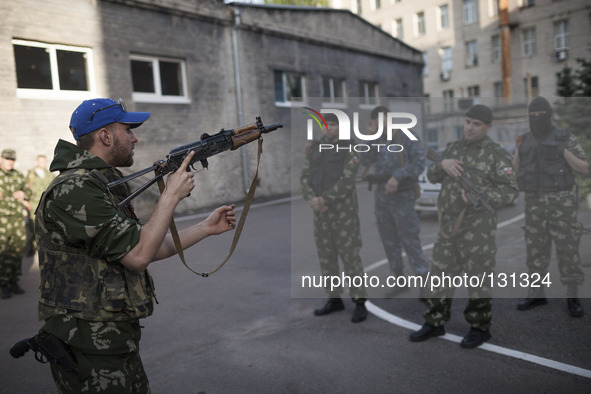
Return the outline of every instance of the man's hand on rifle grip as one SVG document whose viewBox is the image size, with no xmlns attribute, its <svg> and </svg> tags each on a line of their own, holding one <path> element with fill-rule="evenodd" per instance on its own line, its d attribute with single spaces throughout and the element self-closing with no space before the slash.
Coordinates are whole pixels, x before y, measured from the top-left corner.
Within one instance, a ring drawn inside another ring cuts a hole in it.
<svg viewBox="0 0 591 394">
<path fill-rule="evenodd" d="M 168 192 L 172 194 L 179 202 L 184 198 L 189 196 L 191 191 L 195 187 L 194 182 L 194 173 L 188 170 L 189 165 L 193 156 L 196 153 L 192 150 L 184 159 L 180 167 L 175 172 L 168 175 L 166 185 L 165 193 Z"/>
</svg>

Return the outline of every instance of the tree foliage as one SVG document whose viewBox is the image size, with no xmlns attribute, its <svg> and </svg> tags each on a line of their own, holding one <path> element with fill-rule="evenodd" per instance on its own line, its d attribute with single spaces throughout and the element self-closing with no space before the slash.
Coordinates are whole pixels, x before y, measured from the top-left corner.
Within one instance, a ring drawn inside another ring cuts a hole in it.
<svg viewBox="0 0 591 394">
<path fill-rule="evenodd" d="M 562 71 L 558 74 L 556 94 L 560 97 L 555 104 L 559 127 L 568 127 L 576 136 L 579 142 L 589 158 L 591 158 L 591 111 L 588 110 L 591 108 L 591 61 L 581 58 L 576 59 L 579 67 L 575 70 L 565 66 Z M 591 174 L 584 176 L 577 176 L 579 187 L 579 196 L 584 197 L 591 193 Z"/>
</svg>

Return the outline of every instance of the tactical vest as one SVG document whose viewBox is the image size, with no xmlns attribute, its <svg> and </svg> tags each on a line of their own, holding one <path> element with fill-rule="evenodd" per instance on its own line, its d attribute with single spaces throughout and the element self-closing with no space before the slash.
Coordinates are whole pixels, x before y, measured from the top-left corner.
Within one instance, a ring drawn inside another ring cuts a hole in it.
<svg viewBox="0 0 591 394">
<path fill-rule="evenodd" d="M 131 271 L 118 262 L 110 263 L 102 259 L 90 257 L 86 250 L 59 245 L 52 240 L 44 221 L 44 211 L 46 199 L 54 187 L 70 179 L 94 177 L 106 183 L 107 179 L 97 170 L 76 169 L 63 172 L 50 185 L 40 200 L 36 217 L 36 234 L 39 247 L 40 284 L 39 295 L 39 320 L 45 320 L 54 315 L 65 313 L 81 319 L 93 321 L 122 321 L 147 317 L 152 314 L 153 308 L 154 288 L 152 279 L 148 271 Z M 116 197 L 109 190 L 108 195 L 116 207 Z M 134 214 L 125 209 L 120 209 L 131 218 Z"/>
<path fill-rule="evenodd" d="M 342 176 L 345 161 L 350 153 L 347 151 L 327 150 L 329 151 L 319 152 L 315 146 L 309 152 L 312 171 L 310 177 L 310 185 L 318 197 L 325 191 L 331 188 Z"/>
<path fill-rule="evenodd" d="M 575 183 L 573 174 L 564 157 L 563 152 L 559 151 L 558 147 L 567 141 L 571 133 L 566 129 L 561 129 L 555 128 L 542 142 L 538 141 L 530 131 L 523 136 L 523 140 L 519 148 L 519 169 L 517 173 L 516 178 L 519 190 L 528 192 L 543 193 L 553 192 L 571 189 Z"/>
</svg>

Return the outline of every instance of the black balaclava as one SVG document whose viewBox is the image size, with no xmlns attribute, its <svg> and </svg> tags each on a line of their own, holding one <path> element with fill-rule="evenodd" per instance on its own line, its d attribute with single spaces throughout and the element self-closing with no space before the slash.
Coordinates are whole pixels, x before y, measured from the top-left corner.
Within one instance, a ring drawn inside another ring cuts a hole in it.
<svg viewBox="0 0 591 394">
<path fill-rule="evenodd" d="M 553 125 L 551 120 L 552 114 L 552 109 L 549 103 L 545 98 L 541 97 L 537 97 L 531 101 L 529 106 L 528 111 L 529 120 L 530 128 L 535 137 L 540 138 L 544 137 L 553 130 Z M 535 117 L 529 115 L 529 113 L 534 112 L 542 112 L 542 111 L 546 113 L 542 115 Z"/>
</svg>

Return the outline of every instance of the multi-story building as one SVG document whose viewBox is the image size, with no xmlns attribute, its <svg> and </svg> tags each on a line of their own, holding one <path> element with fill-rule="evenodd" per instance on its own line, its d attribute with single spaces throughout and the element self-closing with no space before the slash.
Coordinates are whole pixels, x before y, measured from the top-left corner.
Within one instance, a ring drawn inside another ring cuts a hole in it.
<svg viewBox="0 0 591 394">
<path fill-rule="evenodd" d="M 311 97 L 326 97 L 330 105 L 347 106 L 351 97 L 358 97 L 367 103 L 366 113 L 386 95 L 422 95 L 421 53 L 346 10 L 236 4 L 225 4 L 220 0 L 2 0 L 0 4 L 0 147 L 17 149 L 17 168 L 22 171 L 32 168 L 38 153 L 51 157 L 58 138 L 74 141 L 68 129 L 71 113 L 82 100 L 97 97 L 122 98 L 129 110 L 151 112 L 152 116 L 137 133 L 138 141 L 134 166 L 128 172 L 151 166 L 154 161 L 164 158 L 170 149 L 199 139 L 201 135 L 255 121 L 258 114 L 265 123 L 282 122 L 284 127 L 265 138 L 265 152 L 262 157 L 257 196 L 266 198 L 292 192 L 290 155 L 292 148 L 290 120 L 292 109 L 312 106 Z M 249 144 L 233 154 L 227 153 L 211 159 L 209 170 L 198 177 L 200 186 L 178 209 L 187 211 L 217 204 L 221 201 L 239 201 L 244 198 L 256 165 L 256 144 Z M 158 196 L 154 187 L 156 196 L 141 194 L 148 207 Z M 297 154 L 306 150 L 303 144 Z"/>
<path fill-rule="evenodd" d="M 333 6 L 348 8 L 395 37 L 422 51 L 424 55 L 425 64 L 424 73 L 425 93 L 433 97 L 508 97 L 507 103 L 516 103 L 538 95 L 553 96 L 556 90 L 556 75 L 565 65 L 576 66 L 576 58 L 588 57 L 591 46 L 591 2 L 584 0 L 426 0 L 422 1 L 404 0 L 333 0 Z M 503 84 L 503 78 L 508 78 L 509 84 Z"/>
<path fill-rule="evenodd" d="M 532 97 L 540 96 L 551 97 L 556 95 L 557 74 L 566 66 L 577 68 L 576 58 L 589 58 L 591 46 L 591 2 L 586 0 L 332 0 L 332 6 L 347 8 L 404 42 L 422 51 L 425 64 L 423 72 L 425 95 L 431 98 L 431 109 L 433 113 L 448 113 L 456 111 L 476 100 L 495 107 L 495 116 L 500 112 L 504 114 L 512 107 L 513 114 L 508 117 L 524 116 L 523 108 Z M 509 132 L 503 139 L 510 139 L 513 132 Z M 444 140 L 454 139 L 453 135 L 444 136 Z"/>
</svg>

